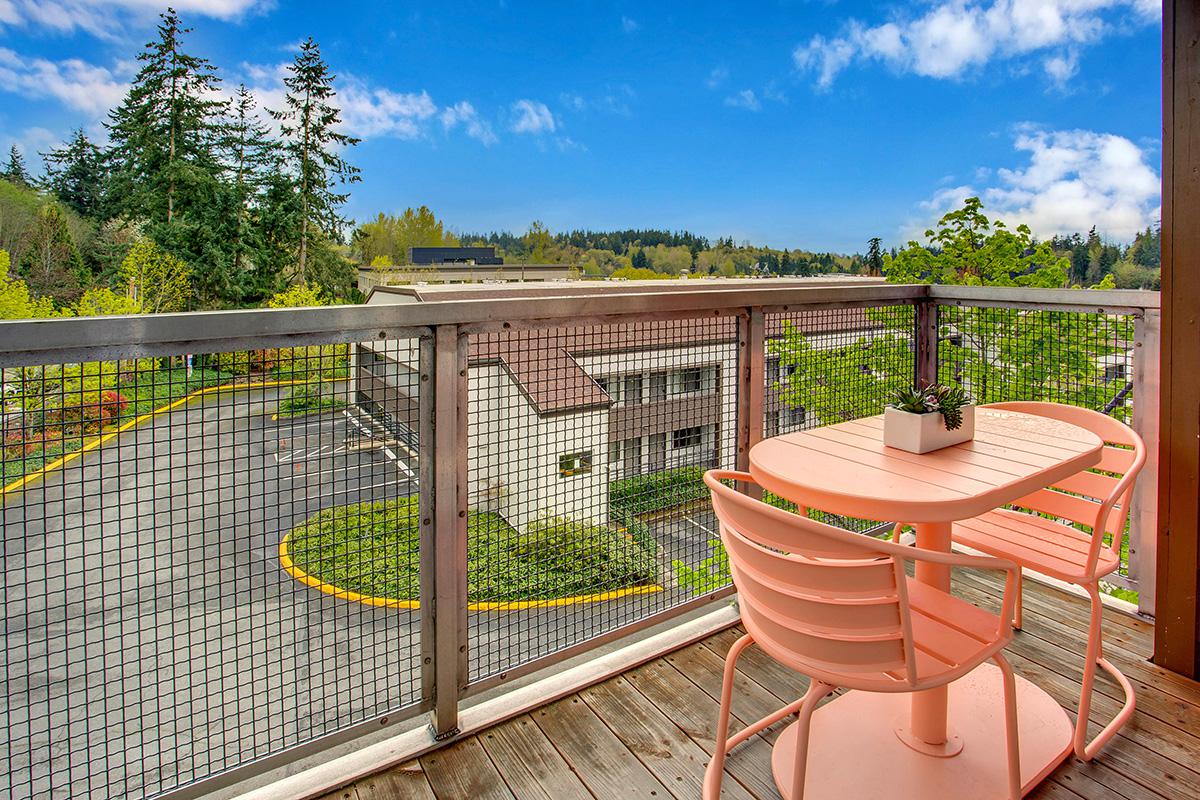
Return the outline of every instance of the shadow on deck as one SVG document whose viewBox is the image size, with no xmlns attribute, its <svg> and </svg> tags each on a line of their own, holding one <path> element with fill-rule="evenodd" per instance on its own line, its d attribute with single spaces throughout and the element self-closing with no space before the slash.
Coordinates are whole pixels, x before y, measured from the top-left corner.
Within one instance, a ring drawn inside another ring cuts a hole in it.
<svg viewBox="0 0 1200 800">
<path fill-rule="evenodd" d="M 450 800 L 610 798 L 699 798 L 703 773 L 713 745 L 724 655 L 742 631 L 735 627 L 530 713 L 326 796 L 323 800 L 397 800 L 417 797 Z M 1105 615 L 1106 653 L 1134 683 L 1139 708 L 1133 720 L 1090 765 L 1070 759 L 1027 797 L 1043 800 L 1171 800 L 1200 797 L 1200 685 L 1151 665 L 1152 625 L 1113 611 Z M 1045 689 L 1073 713 L 1077 704 L 1087 624 L 1086 601 L 1026 580 L 1026 626 L 1007 651 L 1016 670 Z M 755 720 L 802 695 L 807 680 L 774 662 L 757 648 L 750 648 L 741 659 L 733 713 L 742 721 Z M 770 772 L 770 748 L 786 721 L 740 747 L 729 757 L 724 795 L 733 798 L 779 798 Z M 996 609 L 1001 586 L 983 573 L 957 572 L 954 592 L 980 605 Z M 1093 704 L 1092 736 L 1118 708 L 1119 687 L 1101 677 Z"/>
</svg>

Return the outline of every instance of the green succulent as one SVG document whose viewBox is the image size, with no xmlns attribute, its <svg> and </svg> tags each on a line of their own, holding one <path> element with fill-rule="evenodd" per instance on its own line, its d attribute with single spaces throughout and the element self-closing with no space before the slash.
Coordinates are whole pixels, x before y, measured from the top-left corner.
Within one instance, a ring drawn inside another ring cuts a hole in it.
<svg viewBox="0 0 1200 800">
<path fill-rule="evenodd" d="M 973 401 L 961 386 L 950 387 L 937 384 L 930 384 L 922 387 L 903 387 L 895 391 L 892 407 L 914 414 L 941 413 L 947 430 L 955 430 L 962 426 L 963 420 L 962 408 Z"/>
</svg>

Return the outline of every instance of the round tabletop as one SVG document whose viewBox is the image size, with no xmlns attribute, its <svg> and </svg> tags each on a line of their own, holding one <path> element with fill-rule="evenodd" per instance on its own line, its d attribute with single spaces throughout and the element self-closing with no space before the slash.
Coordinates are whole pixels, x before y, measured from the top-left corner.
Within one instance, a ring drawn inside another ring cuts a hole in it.
<svg viewBox="0 0 1200 800">
<path fill-rule="evenodd" d="M 974 440 L 920 455 L 884 446 L 882 415 L 774 437 L 758 443 L 750 451 L 750 472 L 758 483 L 775 494 L 816 509 L 852 517 L 886 521 L 923 522 L 949 522 L 970 518 L 1004 505 L 1099 462 L 1104 442 L 1095 433 L 1057 420 L 1012 411 L 980 407 L 976 409 Z"/>
</svg>

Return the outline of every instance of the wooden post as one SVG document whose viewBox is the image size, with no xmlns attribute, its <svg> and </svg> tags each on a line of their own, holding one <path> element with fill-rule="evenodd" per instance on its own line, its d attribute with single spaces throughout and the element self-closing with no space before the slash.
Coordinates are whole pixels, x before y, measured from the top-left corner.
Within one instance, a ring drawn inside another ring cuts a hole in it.
<svg viewBox="0 0 1200 800">
<path fill-rule="evenodd" d="M 1163 20 L 1163 122 L 1161 407 L 1160 418 L 1155 648 L 1154 663 L 1200 680 L 1200 441 L 1200 223 L 1200 88 L 1200 4 L 1193 0 L 1165 0 Z"/>
</svg>

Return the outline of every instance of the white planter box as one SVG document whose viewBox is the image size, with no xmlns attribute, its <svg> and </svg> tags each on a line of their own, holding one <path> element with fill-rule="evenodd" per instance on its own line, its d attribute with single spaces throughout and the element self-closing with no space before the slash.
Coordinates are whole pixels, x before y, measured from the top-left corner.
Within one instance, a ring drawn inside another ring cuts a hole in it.
<svg viewBox="0 0 1200 800">
<path fill-rule="evenodd" d="M 916 414 L 891 407 L 885 408 L 884 423 L 884 442 L 886 446 L 917 454 L 922 454 L 972 440 L 974 436 L 975 405 L 967 405 L 962 408 L 964 423 L 956 430 L 947 430 L 941 413 Z"/>
</svg>

